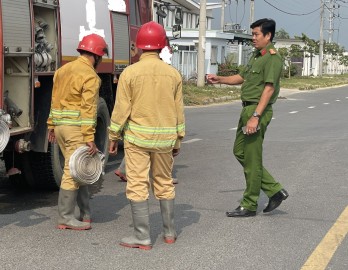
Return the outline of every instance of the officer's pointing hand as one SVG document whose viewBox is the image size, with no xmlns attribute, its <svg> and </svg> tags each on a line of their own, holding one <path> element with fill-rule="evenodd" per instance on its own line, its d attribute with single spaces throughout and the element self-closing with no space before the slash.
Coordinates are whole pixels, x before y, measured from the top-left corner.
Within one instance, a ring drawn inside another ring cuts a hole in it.
<svg viewBox="0 0 348 270">
<path fill-rule="evenodd" d="M 208 74 L 206 77 L 208 83 L 214 84 L 219 82 L 219 79 L 217 75 L 212 74 Z"/>
</svg>

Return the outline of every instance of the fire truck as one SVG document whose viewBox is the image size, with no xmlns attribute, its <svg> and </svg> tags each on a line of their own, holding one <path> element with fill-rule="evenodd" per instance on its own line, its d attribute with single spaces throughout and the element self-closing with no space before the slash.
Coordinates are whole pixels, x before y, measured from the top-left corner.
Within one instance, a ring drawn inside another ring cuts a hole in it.
<svg viewBox="0 0 348 270">
<path fill-rule="evenodd" d="M 76 48 L 80 40 L 86 35 L 93 33 L 103 36 L 109 46 L 109 55 L 104 57 L 97 71 L 102 81 L 98 108 L 95 141 L 98 149 L 104 153 L 107 161 L 108 153 L 108 137 L 107 128 L 110 122 L 110 113 L 114 106 L 118 76 L 125 67 L 138 60 L 140 54 L 135 45 L 136 34 L 140 26 L 153 18 L 152 10 L 155 3 L 151 0 L 110 0 L 106 1 L 94 0 L 0 0 L 0 151 L 6 167 L 7 174 L 17 187 L 34 187 L 55 189 L 59 187 L 63 171 L 64 159 L 57 144 L 49 144 L 47 140 L 47 127 L 46 122 L 49 114 L 54 72 L 62 65 L 77 58 L 78 54 Z"/>
</svg>

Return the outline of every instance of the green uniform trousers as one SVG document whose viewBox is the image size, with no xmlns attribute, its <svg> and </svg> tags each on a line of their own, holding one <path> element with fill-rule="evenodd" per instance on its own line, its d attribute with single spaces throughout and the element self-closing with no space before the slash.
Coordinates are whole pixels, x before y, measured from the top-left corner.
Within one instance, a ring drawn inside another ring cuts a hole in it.
<svg viewBox="0 0 348 270">
<path fill-rule="evenodd" d="M 62 125 L 60 126 L 56 126 L 54 130 L 58 145 L 65 159 L 64 169 L 60 187 L 65 190 L 75 190 L 79 189 L 79 185 L 71 176 L 70 172 L 69 163 L 70 157 L 78 147 L 86 145 L 83 141 L 83 136 L 81 132 L 81 126 L 68 126 Z"/>
<path fill-rule="evenodd" d="M 153 179 L 152 188 L 156 199 L 163 200 L 170 200 L 175 198 L 175 188 L 173 182 L 172 175 L 173 163 L 174 161 L 172 151 L 163 153 L 159 152 L 153 152 L 149 149 L 143 148 L 129 143 L 125 148 L 125 158 L 127 182 L 126 191 L 126 195 L 129 200 L 137 202 L 146 201 L 149 197 L 149 192 L 151 184 L 149 174 L 151 169 Z"/>
<path fill-rule="evenodd" d="M 251 135 L 247 135 L 243 134 L 242 127 L 245 126 L 255 110 L 257 105 L 251 105 L 243 108 L 240 117 L 235 139 L 233 151 L 236 158 L 243 167 L 246 181 L 246 188 L 243 195 L 243 199 L 239 205 L 251 211 L 257 211 L 258 199 L 260 194 L 260 190 L 264 191 L 269 198 L 282 189 L 282 187 L 270 174 L 263 166 L 262 154 L 263 150 L 263 142 L 267 127 L 271 121 L 273 114 L 272 106 L 270 105 L 266 107 L 259 121 L 260 130 Z"/>
</svg>

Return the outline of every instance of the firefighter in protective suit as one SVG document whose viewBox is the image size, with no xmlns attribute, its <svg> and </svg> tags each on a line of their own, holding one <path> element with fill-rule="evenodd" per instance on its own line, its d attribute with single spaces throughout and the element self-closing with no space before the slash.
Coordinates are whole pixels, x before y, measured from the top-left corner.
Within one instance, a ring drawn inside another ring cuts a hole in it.
<svg viewBox="0 0 348 270">
<path fill-rule="evenodd" d="M 152 248 L 149 223 L 149 206 L 148 202 L 150 185 L 149 174 L 150 168 L 152 173 L 154 196 L 159 200 L 163 224 L 165 243 L 170 244 L 176 242 L 176 233 L 174 223 L 174 206 L 175 190 L 172 177 L 173 157 L 179 154 L 181 140 L 185 134 L 185 128 L 182 89 L 182 78 L 177 70 L 160 59 L 159 54 L 162 48 L 166 47 L 166 33 L 162 26 L 154 22 L 150 22 L 143 25 L 139 30 L 136 40 L 136 46 L 143 50 L 140 61 L 126 68 L 122 73 L 119 79 L 115 106 L 112 114 L 109 135 L 110 142 L 109 153 L 114 156 L 117 152 L 117 141 L 123 136 L 124 142 L 127 177 L 126 195 L 130 202 L 132 214 L 134 231 L 133 235 L 122 239 L 120 244 L 125 247 L 138 248 L 147 250 Z"/>
<path fill-rule="evenodd" d="M 48 126 L 48 140 L 52 143 L 57 142 L 65 158 L 64 172 L 62 177 L 58 201 L 58 210 L 59 214 L 58 229 L 86 230 L 91 228 L 88 186 L 81 186 L 71 178 L 69 167 L 69 161 L 70 157 L 77 148 L 84 145 L 89 147 L 89 154 L 93 155 L 97 152 L 97 148 L 94 142 L 94 136 L 96 123 L 99 92 L 101 81 L 96 72 L 96 68 L 101 61 L 104 54 L 107 54 L 107 45 L 105 41 L 101 36 L 95 34 L 91 34 L 84 37 L 79 44 L 77 50 L 81 54 L 76 60 L 64 65 L 56 71 L 54 75 L 50 115 L 47 122 Z M 80 207 L 80 217 L 76 219 L 74 212 L 76 204 Z"/>
</svg>

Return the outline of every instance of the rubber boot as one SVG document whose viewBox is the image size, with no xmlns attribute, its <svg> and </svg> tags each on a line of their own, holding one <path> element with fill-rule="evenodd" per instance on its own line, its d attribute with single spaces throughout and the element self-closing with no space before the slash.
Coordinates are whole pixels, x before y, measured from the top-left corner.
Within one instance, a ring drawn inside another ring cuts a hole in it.
<svg viewBox="0 0 348 270">
<path fill-rule="evenodd" d="M 137 248 L 146 250 L 150 250 L 152 248 L 150 236 L 149 215 L 149 209 L 148 200 L 139 202 L 130 201 L 133 221 L 134 232 L 133 236 L 127 237 L 122 239 L 120 245 L 131 248 Z"/>
<path fill-rule="evenodd" d="M 80 216 L 78 220 L 89 223 L 91 223 L 91 213 L 89 203 L 89 197 L 90 199 L 89 193 L 88 186 L 80 186 L 78 191 L 77 200 L 77 204 L 80 210 Z"/>
<path fill-rule="evenodd" d="M 175 229 L 174 220 L 174 199 L 170 199 L 172 200 L 160 200 L 160 206 L 163 224 L 164 232 L 164 242 L 168 244 L 172 244 L 175 243 L 177 237 Z"/>
<path fill-rule="evenodd" d="M 91 229 L 90 223 L 80 221 L 75 218 L 74 213 L 75 208 L 76 204 L 78 190 L 68 190 L 60 189 L 58 201 L 58 211 L 59 215 L 58 224 L 58 229 L 86 230 Z"/>
</svg>

